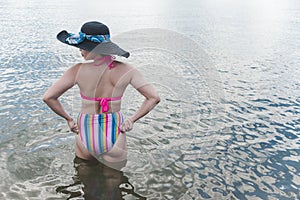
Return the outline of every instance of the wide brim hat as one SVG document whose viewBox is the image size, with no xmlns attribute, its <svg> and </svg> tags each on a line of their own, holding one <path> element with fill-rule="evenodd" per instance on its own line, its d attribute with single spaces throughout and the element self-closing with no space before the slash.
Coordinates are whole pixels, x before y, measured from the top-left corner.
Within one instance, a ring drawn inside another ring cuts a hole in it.
<svg viewBox="0 0 300 200">
<path fill-rule="evenodd" d="M 91 52 L 102 55 L 115 55 L 122 56 L 128 58 L 130 55 L 130 53 L 124 50 L 116 44 L 110 40 L 110 33 L 108 28 L 105 24 L 95 21 L 91 21 L 93 22 L 88 22 L 83 25 L 79 34 L 70 33 L 64 30 L 57 34 L 57 39 L 63 43 Z"/>
</svg>

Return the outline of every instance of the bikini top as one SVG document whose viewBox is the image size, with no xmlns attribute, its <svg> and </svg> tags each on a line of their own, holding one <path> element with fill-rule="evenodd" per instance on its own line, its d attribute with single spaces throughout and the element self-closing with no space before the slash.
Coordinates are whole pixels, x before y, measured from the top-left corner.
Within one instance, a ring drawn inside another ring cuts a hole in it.
<svg viewBox="0 0 300 200">
<path fill-rule="evenodd" d="M 109 109 L 109 107 L 108 102 L 110 101 L 121 100 L 122 96 L 111 98 L 94 98 L 88 97 L 83 95 L 81 91 L 80 90 L 80 94 L 82 98 L 83 99 L 93 101 L 99 101 L 100 107 L 101 105 L 102 111 L 103 113 L 108 111 Z M 93 65 L 95 66 L 99 66 L 104 63 L 104 62 L 109 61 L 109 69 L 111 69 L 115 67 L 115 64 L 114 66 L 113 61 L 114 57 L 110 56 L 105 56 L 102 58 L 97 60 L 101 62 L 98 64 Z"/>
<path fill-rule="evenodd" d="M 111 98 L 95 98 L 87 97 L 82 94 L 82 92 L 80 92 L 81 97 L 86 100 L 95 101 L 99 101 L 100 107 L 101 105 L 102 111 L 103 113 L 108 111 L 109 109 L 109 107 L 108 102 L 110 101 L 121 100 L 122 96 Z"/>
</svg>

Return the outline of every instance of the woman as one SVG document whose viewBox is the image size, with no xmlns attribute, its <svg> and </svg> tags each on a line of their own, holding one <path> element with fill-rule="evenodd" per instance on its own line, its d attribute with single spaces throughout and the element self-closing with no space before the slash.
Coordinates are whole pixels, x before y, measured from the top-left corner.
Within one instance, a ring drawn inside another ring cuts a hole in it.
<svg viewBox="0 0 300 200">
<path fill-rule="evenodd" d="M 57 35 L 57 39 L 66 44 L 79 48 L 84 59 L 91 62 L 85 63 L 78 63 L 66 71 L 46 92 L 43 97 L 44 102 L 57 114 L 66 120 L 71 131 L 76 133 L 75 153 L 77 157 L 88 160 L 92 160 L 96 158 L 102 159 L 106 162 L 120 162 L 126 160 L 127 156 L 126 137 L 125 132 L 130 131 L 136 121 L 145 115 L 159 103 L 160 99 L 154 88 L 149 84 L 145 80 L 137 69 L 125 63 L 115 61 L 112 55 L 129 57 L 129 53 L 120 48 L 118 45 L 110 41 L 110 35 L 108 27 L 102 23 L 93 21 L 85 23 L 81 28 L 80 34 L 74 34 L 63 31 Z M 139 109 L 131 116 L 124 121 L 120 111 L 122 95 L 129 83 L 144 96 L 145 100 Z M 82 99 L 82 105 L 77 122 L 65 111 L 58 99 L 63 93 L 75 85 L 78 85 Z"/>
</svg>

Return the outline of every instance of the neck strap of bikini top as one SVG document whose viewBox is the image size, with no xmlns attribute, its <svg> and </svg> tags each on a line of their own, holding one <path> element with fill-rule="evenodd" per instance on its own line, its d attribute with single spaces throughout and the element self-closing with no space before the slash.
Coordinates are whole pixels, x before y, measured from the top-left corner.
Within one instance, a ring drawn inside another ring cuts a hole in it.
<svg viewBox="0 0 300 200">
<path fill-rule="evenodd" d="M 109 65 L 109 69 L 111 69 L 115 67 L 115 64 L 113 63 L 115 59 L 115 56 L 102 56 L 104 57 L 94 59 L 94 61 L 98 61 L 100 62 L 96 64 L 95 62 L 94 66 L 96 67 L 101 65 L 105 63 L 106 62 L 110 63 L 109 64 L 108 67 Z"/>
</svg>

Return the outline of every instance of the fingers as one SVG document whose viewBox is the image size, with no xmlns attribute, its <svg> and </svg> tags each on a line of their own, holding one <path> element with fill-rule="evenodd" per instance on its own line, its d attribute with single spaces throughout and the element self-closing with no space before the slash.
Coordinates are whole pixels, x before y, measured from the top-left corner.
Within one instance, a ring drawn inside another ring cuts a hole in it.
<svg viewBox="0 0 300 200">
<path fill-rule="evenodd" d="M 128 119 L 126 120 L 122 123 L 120 128 L 122 133 L 132 130 L 133 126 L 133 124 L 131 120 Z"/>
<path fill-rule="evenodd" d="M 79 129 L 77 124 L 75 123 L 72 129 L 72 133 L 73 132 L 77 134 L 79 133 Z"/>
<path fill-rule="evenodd" d="M 77 125 L 71 129 L 71 131 L 77 134 L 79 133 L 79 130 Z"/>
<path fill-rule="evenodd" d="M 71 119 L 73 120 L 68 121 L 68 125 L 71 131 L 77 134 L 79 133 L 79 129 L 77 123 L 76 124 L 75 120 Z"/>
</svg>

